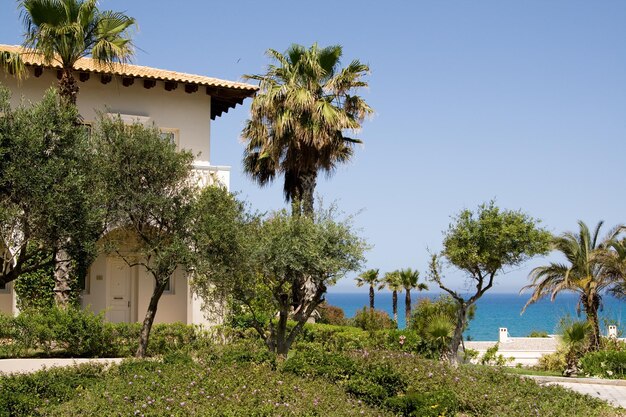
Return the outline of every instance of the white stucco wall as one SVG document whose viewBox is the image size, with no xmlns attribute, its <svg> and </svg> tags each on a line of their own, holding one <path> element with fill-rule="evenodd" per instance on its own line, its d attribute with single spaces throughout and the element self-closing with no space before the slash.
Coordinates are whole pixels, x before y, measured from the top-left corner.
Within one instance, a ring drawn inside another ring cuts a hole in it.
<svg viewBox="0 0 626 417">
<path fill-rule="evenodd" d="M 155 87 L 148 89 L 144 88 L 142 80 L 138 79 L 130 87 L 123 87 L 121 78 L 115 77 L 107 84 L 102 84 L 98 75 L 92 74 L 87 82 L 78 81 L 79 91 L 77 103 L 81 114 L 86 122 L 94 122 L 98 111 L 149 117 L 160 128 L 178 130 L 179 148 L 191 150 L 199 160 L 210 161 L 210 121 L 211 99 L 202 88 L 191 94 L 185 92 L 184 85 L 180 83 L 176 90 L 166 92 L 163 81 L 157 81 Z M 19 82 L 13 76 L 6 76 L 0 72 L 0 84 L 8 87 L 13 93 L 11 102 L 14 106 L 23 99 L 34 102 L 39 101 L 47 89 L 57 85 L 56 70 L 45 70 L 39 78 L 35 77 L 31 68 L 28 78 Z"/>
</svg>

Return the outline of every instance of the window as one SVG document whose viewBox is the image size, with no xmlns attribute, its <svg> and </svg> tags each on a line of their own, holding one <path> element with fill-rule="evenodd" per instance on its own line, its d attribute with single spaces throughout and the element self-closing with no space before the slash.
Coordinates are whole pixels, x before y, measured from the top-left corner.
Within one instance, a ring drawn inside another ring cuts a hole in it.
<svg viewBox="0 0 626 417">
<path fill-rule="evenodd" d="M 160 128 L 161 134 L 161 138 L 177 146 L 178 146 L 178 130 L 176 129 L 164 128 Z"/>
<path fill-rule="evenodd" d="M 164 292 L 164 294 L 174 294 L 173 279 L 175 278 L 172 276 L 170 276 L 167 281 L 166 286 Z"/>
<path fill-rule="evenodd" d="M 7 283 L 1 282 L 0 283 L 0 293 L 8 293 L 9 291 L 9 287 Z"/>
<path fill-rule="evenodd" d="M 80 290 L 82 294 L 89 294 L 90 292 L 90 273 L 88 270 L 84 275 L 82 274 L 78 276 L 77 281 L 78 287 Z"/>
</svg>

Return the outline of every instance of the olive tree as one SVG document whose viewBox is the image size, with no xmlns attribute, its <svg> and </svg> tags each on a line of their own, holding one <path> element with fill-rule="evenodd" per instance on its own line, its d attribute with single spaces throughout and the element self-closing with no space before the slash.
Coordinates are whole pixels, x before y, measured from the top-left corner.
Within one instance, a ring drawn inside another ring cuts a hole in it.
<svg viewBox="0 0 626 417">
<path fill-rule="evenodd" d="M 230 297 L 235 305 L 241 307 L 252 315 L 252 325 L 271 351 L 285 356 L 304 325 L 317 307 L 324 301 L 327 288 L 351 271 L 359 270 L 364 260 L 363 255 L 368 246 L 354 231 L 349 219 L 339 221 L 335 219 L 335 210 L 318 210 L 314 217 L 292 216 L 285 211 L 276 212 L 265 218 L 248 221 L 242 234 L 242 244 L 238 247 L 246 255 L 241 257 L 239 272 L 231 274 L 230 279 L 221 281 L 208 279 L 196 282 L 197 291 L 208 295 L 219 292 Z M 301 276 L 307 277 L 306 285 L 299 285 Z M 289 319 L 296 323 L 292 326 L 288 326 Z"/>
<path fill-rule="evenodd" d="M 476 211 L 462 210 L 453 220 L 445 234 L 442 253 L 432 255 L 430 267 L 430 279 L 453 298 L 458 306 L 456 314 L 454 333 L 449 343 L 448 359 L 456 364 L 458 351 L 471 307 L 493 286 L 496 276 L 509 268 L 518 266 L 533 256 L 548 253 L 552 235 L 539 226 L 539 221 L 520 211 L 502 210 L 492 202 L 480 205 Z M 467 294 L 452 289 L 444 283 L 444 278 L 442 274 L 443 262 L 464 272 L 469 282 L 469 287 L 473 289 Z"/>
<path fill-rule="evenodd" d="M 77 267 L 75 271 L 83 273 L 96 254 L 96 242 L 104 228 L 106 220 L 106 207 L 102 204 L 101 191 L 87 132 L 75 123 L 78 116 L 75 106 L 62 104 L 57 94 L 52 90 L 47 92 L 42 101 L 34 104 L 21 104 L 12 108 L 9 103 L 9 91 L 0 87 L 0 219 L 0 243 L 2 254 L 2 269 L 0 273 L 0 283 L 5 284 L 15 280 L 24 274 L 49 269 L 53 271 L 59 254 L 66 254 L 59 262 L 68 263 L 71 259 Z M 66 280 L 55 284 L 55 295 L 59 304 L 66 305 L 71 291 Z"/>
<path fill-rule="evenodd" d="M 199 188 L 193 181 L 192 172 L 193 155 L 189 152 L 176 150 L 175 144 L 162 139 L 159 129 L 138 124 L 127 126 L 119 120 L 113 120 L 103 117 L 94 131 L 93 139 L 103 180 L 106 185 L 114 220 L 105 241 L 107 250 L 116 253 L 130 266 L 141 266 L 154 279 L 154 287 L 141 328 L 137 357 L 145 357 L 150 333 L 161 297 L 175 271 L 179 269 L 189 274 L 198 269 L 208 276 L 217 275 L 228 264 L 233 254 L 229 246 L 233 233 L 229 228 L 237 223 L 232 219 L 239 214 L 238 204 L 226 190 L 218 187 Z"/>
</svg>

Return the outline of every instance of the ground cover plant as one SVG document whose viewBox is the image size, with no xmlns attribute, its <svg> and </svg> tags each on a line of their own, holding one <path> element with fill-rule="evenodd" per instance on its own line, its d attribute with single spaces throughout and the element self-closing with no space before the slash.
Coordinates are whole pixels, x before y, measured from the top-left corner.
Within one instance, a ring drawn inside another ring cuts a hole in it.
<svg viewBox="0 0 626 417">
<path fill-rule="evenodd" d="M 332 352 L 312 343 L 294 348 L 289 358 L 284 360 L 272 353 L 259 341 L 247 340 L 220 347 L 215 346 L 201 350 L 193 357 L 183 352 L 170 353 L 159 360 L 130 360 L 105 372 L 99 367 L 80 367 L 59 371 L 44 371 L 30 376 L 0 377 L 0 415 L 80 416 L 84 415 L 203 416 L 434 416 L 476 417 L 481 416 L 620 416 L 624 414 L 600 401 L 559 387 L 540 387 L 532 380 L 520 378 L 497 369 L 463 365 L 455 367 L 437 361 L 427 360 L 406 352 L 372 351 Z M 39 393 L 35 396 L 19 395 L 28 391 Z"/>
</svg>

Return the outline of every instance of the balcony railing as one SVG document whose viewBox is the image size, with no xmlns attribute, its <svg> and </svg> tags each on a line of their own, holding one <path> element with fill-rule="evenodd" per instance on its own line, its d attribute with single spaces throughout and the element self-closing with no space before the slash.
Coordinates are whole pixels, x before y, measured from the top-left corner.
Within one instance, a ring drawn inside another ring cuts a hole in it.
<svg viewBox="0 0 626 417">
<path fill-rule="evenodd" d="M 230 183 L 230 166 L 214 166 L 205 161 L 194 161 L 192 173 L 192 176 L 197 185 L 202 188 L 217 183 L 229 189 Z"/>
</svg>

